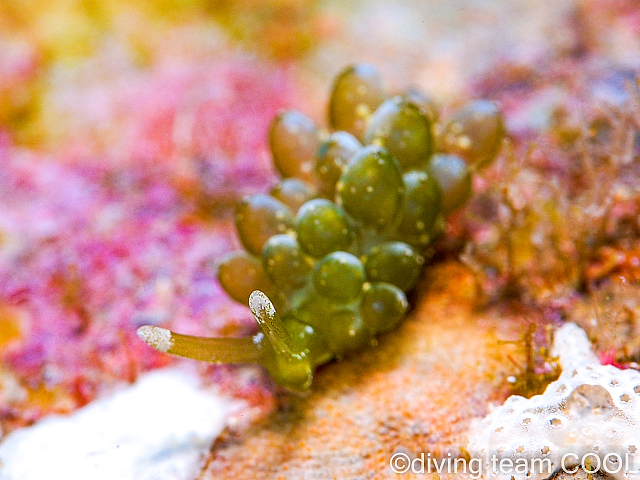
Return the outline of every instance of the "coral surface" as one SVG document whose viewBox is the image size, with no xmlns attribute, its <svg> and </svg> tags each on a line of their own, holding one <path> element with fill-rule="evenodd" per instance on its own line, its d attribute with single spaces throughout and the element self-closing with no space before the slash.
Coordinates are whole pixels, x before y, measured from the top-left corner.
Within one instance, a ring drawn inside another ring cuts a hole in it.
<svg viewBox="0 0 640 480">
<path fill-rule="evenodd" d="M 591 350 L 591 345 L 584 331 L 571 322 L 556 331 L 551 355 L 558 357 L 563 371 L 559 378 L 548 385 L 544 393 L 527 399 L 516 395 L 510 396 L 503 405 L 493 410 L 480 424 L 469 442 L 468 451 L 472 458 L 481 458 L 483 462 L 484 478 L 509 479 L 544 479 L 556 471 L 574 469 L 589 452 L 601 460 L 602 469 L 618 479 L 637 478 L 639 473 L 636 467 L 640 459 L 638 448 L 640 444 L 640 372 L 633 370 L 622 370 L 610 365 L 602 365 Z M 528 468 L 520 470 L 495 468 L 494 459 L 510 458 L 516 465 L 519 459 L 528 461 Z M 549 459 L 546 464 L 532 464 L 531 459 Z"/>
</svg>

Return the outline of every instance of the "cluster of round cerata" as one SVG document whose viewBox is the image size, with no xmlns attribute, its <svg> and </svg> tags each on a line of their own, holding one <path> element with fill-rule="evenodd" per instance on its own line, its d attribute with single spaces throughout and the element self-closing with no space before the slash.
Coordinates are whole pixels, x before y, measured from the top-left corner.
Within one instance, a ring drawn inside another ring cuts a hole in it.
<svg viewBox="0 0 640 480">
<path fill-rule="evenodd" d="M 490 163 L 498 153 L 504 133 L 503 121 L 496 104 L 481 100 L 471 101 L 445 119 L 440 119 L 438 109 L 432 100 L 415 88 L 390 96 L 378 71 L 372 66 L 361 64 L 344 69 L 336 78 L 329 102 L 329 132 L 299 111 L 286 111 L 275 117 L 268 136 L 274 165 L 282 178 L 268 193 L 245 198 L 237 207 L 234 219 L 244 250 L 231 254 L 219 264 L 218 278 L 225 291 L 236 301 L 249 304 L 263 331 L 244 344 L 236 339 L 226 347 L 236 349 L 235 357 L 212 351 L 223 348 L 219 338 L 210 348 L 209 356 L 194 353 L 196 339 L 166 332 L 163 344 L 167 352 L 211 361 L 246 360 L 263 364 L 279 384 L 294 390 L 308 389 L 316 366 L 375 343 L 375 337 L 396 327 L 405 317 L 408 306 L 406 293 L 413 288 L 419 277 L 432 240 L 443 232 L 444 217 L 464 204 L 471 194 L 471 172 Z M 158 348 L 158 329 L 140 336 Z M 245 357 L 239 352 L 248 348 Z M 149 341 L 152 332 L 156 342 Z"/>
</svg>

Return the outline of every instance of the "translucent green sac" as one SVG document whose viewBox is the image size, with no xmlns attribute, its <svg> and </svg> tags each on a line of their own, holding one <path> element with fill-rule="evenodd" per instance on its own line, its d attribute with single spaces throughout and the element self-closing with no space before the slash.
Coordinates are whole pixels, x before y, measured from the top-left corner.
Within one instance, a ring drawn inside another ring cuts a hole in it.
<svg viewBox="0 0 640 480">
<path fill-rule="evenodd" d="M 304 323 L 313 327 L 317 332 L 324 333 L 326 329 L 325 327 L 336 307 L 332 302 L 328 302 L 327 299 L 317 294 L 307 291 L 300 300 L 291 309 L 291 315 Z"/>
<path fill-rule="evenodd" d="M 372 336 L 370 330 L 358 313 L 348 310 L 334 312 L 326 328 L 326 336 L 328 345 L 332 352 L 338 357 L 361 349 L 370 344 Z"/>
<path fill-rule="evenodd" d="M 417 87 L 413 86 L 404 91 L 402 97 L 418 106 L 423 114 L 429 119 L 432 125 L 439 119 L 439 108 L 437 102 L 428 95 L 423 92 Z"/>
<path fill-rule="evenodd" d="M 285 205 L 271 196 L 263 194 L 257 194 L 244 199 L 236 206 L 235 218 L 236 228 L 241 241 L 246 250 L 255 255 L 260 256 L 265 243 L 274 235 L 285 233 L 293 228 L 295 220 L 291 210 Z"/>
<path fill-rule="evenodd" d="M 349 132 L 362 141 L 367 123 L 369 118 L 376 109 L 387 97 L 386 90 L 382 77 L 375 67 L 365 64 L 357 64 L 347 68 L 340 73 L 334 83 L 329 102 L 329 122 L 334 129 Z"/>
<path fill-rule="evenodd" d="M 431 120 L 421 111 L 419 106 L 399 95 L 383 102 L 372 116 L 367 127 L 364 140 L 366 144 L 374 144 L 385 148 L 399 163 L 403 169 L 414 168 L 424 165 L 433 152 L 433 141 Z"/>
<path fill-rule="evenodd" d="M 292 212 L 297 212 L 302 205 L 308 201 L 316 197 L 316 190 L 309 184 L 297 178 L 285 178 L 276 184 L 269 192 L 271 196 L 272 196 L 290 208 Z"/>
<path fill-rule="evenodd" d="M 247 304 L 250 294 L 255 290 L 259 290 L 267 292 L 271 290 L 271 284 L 266 275 L 262 267 L 262 263 L 260 259 L 243 251 L 237 251 L 226 256 L 220 263 L 218 267 L 218 279 L 222 287 L 228 295 L 236 301 L 243 304 Z"/>
<path fill-rule="evenodd" d="M 459 156 L 447 154 L 436 154 L 431 159 L 427 165 L 426 169 L 429 175 L 435 179 L 440 187 L 442 193 L 441 204 L 443 213 L 447 214 L 461 207 L 470 198 L 472 191 L 471 174 L 467 165 Z"/>
<path fill-rule="evenodd" d="M 265 245 L 263 250 L 262 261 L 263 267 L 270 280 L 277 286 L 286 289 L 291 289 L 302 286 L 307 280 L 313 267 L 313 263 L 302 250 L 296 239 L 289 235 L 285 234 L 272 236 Z"/>
<path fill-rule="evenodd" d="M 309 357 L 312 364 L 317 365 L 325 363 L 333 358 L 334 354 L 330 349 L 324 337 L 321 335 L 311 326 L 302 322 L 293 316 L 283 318 L 284 326 L 290 334 L 294 344 L 299 351 L 304 352 Z"/>
<path fill-rule="evenodd" d="M 405 317 L 408 309 L 408 303 L 405 294 L 397 286 L 387 283 L 380 282 L 368 284 L 364 291 L 360 309 L 362 317 L 366 325 L 376 334 L 384 333 L 394 329 Z"/>
<path fill-rule="evenodd" d="M 367 280 L 371 282 L 384 282 L 392 284 L 406 292 L 413 288 L 420 274 L 425 259 L 420 255 L 409 245 L 403 242 L 386 242 L 372 248 L 369 252 L 364 263 Z"/>
<path fill-rule="evenodd" d="M 269 141 L 275 167 L 284 178 L 295 177 L 313 184 L 316 180 L 314 170 L 316 153 L 321 141 L 321 135 L 319 130 L 310 118 L 298 111 L 290 110 L 279 114 L 272 124 L 269 133 Z"/>
<path fill-rule="evenodd" d="M 363 148 L 354 155 L 344 171 L 336 187 L 338 203 L 343 207 L 348 214 L 365 223 L 381 229 L 387 227 L 395 218 L 400 208 L 404 192 L 404 185 L 400 165 L 385 149 L 375 146 L 368 146 Z"/>
<path fill-rule="evenodd" d="M 335 185 L 342 173 L 349 160 L 362 146 L 358 140 L 350 133 L 342 131 L 338 131 L 331 134 L 319 147 L 316 158 L 316 172 L 320 180 L 322 192 L 329 198 L 333 198 L 335 193 Z"/>
<path fill-rule="evenodd" d="M 306 252 L 315 257 L 319 258 L 333 251 L 340 250 L 346 250 L 351 244 L 353 240 L 353 233 L 348 220 L 342 210 L 330 201 L 323 199 L 314 199 L 304 204 L 298 213 L 296 225 L 296 232 L 301 246 Z"/>
<path fill-rule="evenodd" d="M 318 294 L 332 301 L 336 302 L 347 303 L 356 299 L 361 293 L 365 278 L 364 268 L 361 262 L 357 257 L 345 252 L 333 252 L 324 257 L 316 266 L 313 275 L 313 284 Z"/>
<path fill-rule="evenodd" d="M 471 165 L 480 168 L 485 166 L 492 162 L 499 152 L 505 133 L 504 123 L 498 106 L 493 102 L 485 100 L 473 100 L 454 113 L 446 124 L 443 137 L 444 147 L 447 152 L 459 155 Z"/>
<path fill-rule="evenodd" d="M 442 209 L 442 193 L 439 184 L 432 176 L 421 170 L 409 171 L 402 176 L 405 187 L 405 193 L 401 210 L 401 221 L 397 231 L 402 235 L 412 239 L 416 239 L 416 243 L 426 245 L 430 241 L 434 225 Z M 422 236 L 424 241 L 420 241 Z"/>
</svg>

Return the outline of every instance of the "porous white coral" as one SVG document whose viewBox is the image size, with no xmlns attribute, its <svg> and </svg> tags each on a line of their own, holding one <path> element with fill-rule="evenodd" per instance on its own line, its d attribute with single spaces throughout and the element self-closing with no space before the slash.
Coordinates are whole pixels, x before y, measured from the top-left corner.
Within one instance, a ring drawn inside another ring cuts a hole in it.
<svg viewBox="0 0 640 480">
<path fill-rule="evenodd" d="M 468 450 L 472 458 L 482 459 L 483 477 L 501 480 L 536 480 L 548 477 L 550 473 L 579 467 L 592 470 L 597 468 L 617 479 L 638 479 L 640 462 L 640 372 L 601 365 L 591 350 L 591 345 L 584 331 L 574 324 L 569 323 L 557 330 L 551 355 L 558 357 L 563 372 L 557 380 L 548 385 L 544 393 L 528 399 L 517 395 L 509 397 L 503 405 L 495 409 L 479 424 L 468 445 Z"/>
</svg>

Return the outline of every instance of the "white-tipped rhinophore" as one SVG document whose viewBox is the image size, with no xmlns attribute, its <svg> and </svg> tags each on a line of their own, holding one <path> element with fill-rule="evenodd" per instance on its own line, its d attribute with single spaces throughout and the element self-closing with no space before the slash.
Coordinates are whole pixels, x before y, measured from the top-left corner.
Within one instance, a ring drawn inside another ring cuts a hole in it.
<svg viewBox="0 0 640 480">
<path fill-rule="evenodd" d="M 294 355 L 289 334 L 277 315 L 275 308 L 273 304 L 266 294 L 258 290 L 254 290 L 250 295 L 249 300 L 249 306 L 257 322 L 278 353 L 289 355 Z"/>
<path fill-rule="evenodd" d="M 147 344 L 152 347 L 163 352 L 168 352 L 172 347 L 174 342 L 173 341 L 171 331 L 160 327 L 150 326 L 143 326 L 138 328 L 137 333 L 138 337 Z"/>
</svg>

